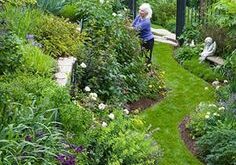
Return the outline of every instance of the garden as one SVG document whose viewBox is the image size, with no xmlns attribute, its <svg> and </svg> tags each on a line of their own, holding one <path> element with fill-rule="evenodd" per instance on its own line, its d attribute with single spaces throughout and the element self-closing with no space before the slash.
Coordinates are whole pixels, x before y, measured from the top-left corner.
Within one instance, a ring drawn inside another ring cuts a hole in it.
<svg viewBox="0 0 236 165">
<path fill-rule="evenodd" d="M 160 164 L 167 165 L 196 165 L 204 164 L 215 165 L 236 165 L 236 39 L 236 2 L 232 0 L 207 1 L 207 11 L 198 0 L 189 0 L 186 4 L 186 10 L 192 10 L 186 13 L 186 25 L 182 35 L 177 39 L 183 41 L 177 48 L 165 43 L 155 42 L 153 53 L 152 64 L 147 64 L 140 45 L 140 40 L 136 31 L 129 28 L 133 18 L 126 0 L 0 0 L 0 122 L 0 165 L 52 165 L 56 164 L 63 165 L 119 165 L 123 164 L 132 165 Z M 151 4 L 153 12 L 152 27 L 166 29 L 175 33 L 177 3 L 173 0 L 137 0 L 137 6 L 146 1 Z M 199 55 L 203 50 L 205 38 L 210 36 L 217 44 L 215 55 L 225 60 L 223 65 L 218 65 L 207 60 L 199 63 Z M 65 76 L 72 77 L 65 86 L 58 84 L 54 75 L 59 71 L 58 60 L 71 57 L 76 59 L 72 72 Z M 190 20 L 192 16 L 201 20 Z"/>
</svg>

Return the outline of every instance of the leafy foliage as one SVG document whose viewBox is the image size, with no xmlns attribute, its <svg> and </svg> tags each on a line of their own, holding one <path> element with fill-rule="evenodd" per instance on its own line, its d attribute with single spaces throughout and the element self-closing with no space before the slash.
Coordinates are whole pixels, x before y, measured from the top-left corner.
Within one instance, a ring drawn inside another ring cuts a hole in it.
<svg viewBox="0 0 236 165">
<path fill-rule="evenodd" d="M 36 0 L 0 0 L 0 3 L 9 3 L 14 5 L 21 6 L 27 4 L 35 4 L 36 2 Z"/>
<path fill-rule="evenodd" d="M 212 82 L 217 79 L 220 80 L 224 80 L 224 76 L 220 73 L 216 71 L 218 70 L 216 68 L 215 70 L 208 65 L 210 64 L 204 63 L 199 63 L 199 59 L 198 58 L 194 58 L 190 60 L 186 60 L 183 64 L 184 68 L 185 68 L 191 72 L 192 73 L 203 79 L 208 82 Z"/>
<path fill-rule="evenodd" d="M 42 12 L 36 9 L 32 9 L 27 7 L 23 8 L 10 5 L 5 5 L 4 8 L 3 12 L 0 13 L 2 19 L 6 21 L 8 27 L 17 35 L 22 39 L 26 39 L 26 35 L 31 33 L 32 35 L 32 31 L 36 30 L 38 24 L 43 14 Z"/>
<path fill-rule="evenodd" d="M 80 84 L 80 90 L 87 86 L 91 87 L 96 93 L 98 93 L 102 100 L 107 101 L 120 102 L 124 101 L 125 102 L 139 99 L 143 96 L 155 96 L 161 83 L 156 75 L 150 78 L 147 74 L 147 66 L 146 66 L 143 58 L 140 53 L 140 44 L 135 32 L 128 29 L 124 26 L 125 22 L 120 16 L 112 16 L 112 7 L 108 4 L 104 6 L 95 8 L 96 4 L 91 5 L 92 1 L 87 3 L 77 3 L 82 9 L 88 11 L 78 11 L 78 18 L 83 18 L 88 15 L 89 19 L 85 21 L 84 30 L 88 39 L 85 41 L 86 49 L 83 49 L 83 56 L 79 58 L 79 64 L 85 63 L 87 67 L 82 69 L 80 65 L 78 65 L 78 77 Z M 128 40 L 130 44 L 126 44 Z M 152 88 L 148 87 L 152 84 Z"/>
<path fill-rule="evenodd" d="M 224 129 L 217 129 L 217 130 L 210 132 L 209 132 L 203 136 L 199 139 L 198 143 L 199 149 L 200 147 L 201 154 L 206 155 L 205 161 L 209 164 L 220 165 L 222 164 L 227 165 L 232 165 L 236 163 L 236 157 L 235 159 L 236 151 L 236 130 Z"/>
<path fill-rule="evenodd" d="M 199 46 L 197 47 L 184 46 L 178 49 L 177 50 L 175 54 L 175 57 L 179 63 L 183 64 L 186 60 L 191 60 L 193 58 L 197 58 L 199 56 L 200 52 L 200 48 Z"/>
<path fill-rule="evenodd" d="M 52 76 L 54 71 L 55 71 L 56 65 L 56 61 L 54 61 L 54 59 L 48 55 L 43 54 L 43 52 L 38 48 L 34 46 L 28 44 L 23 46 L 22 49 L 23 58 L 22 67 L 18 69 L 22 70 L 26 72 L 31 72 L 32 74 L 36 74 L 47 77 L 51 77 Z"/>
<path fill-rule="evenodd" d="M 140 132 L 140 130 L 135 130 L 131 120 L 129 120 L 122 115 L 120 111 L 114 111 L 115 116 L 115 120 L 111 121 L 108 119 L 104 118 L 109 125 L 106 127 L 101 127 L 99 123 L 97 123 L 95 128 L 91 129 L 86 133 L 89 138 L 88 145 L 87 149 L 85 153 L 87 155 L 80 161 L 90 164 L 144 164 L 142 163 L 149 164 L 156 164 L 161 154 L 161 152 L 157 144 L 153 141 L 152 136 L 147 134 L 144 132 Z"/>
<path fill-rule="evenodd" d="M 81 45 L 82 36 L 78 30 L 78 26 L 75 24 L 70 23 L 68 20 L 51 15 L 43 15 L 43 18 L 37 26 L 38 29 L 33 31 L 33 34 L 37 35 L 35 36 L 36 40 L 43 45 L 43 48 L 46 53 L 49 54 L 54 57 L 66 56 L 70 56 L 78 54 L 78 50 L 80 43 Z"/>
<path fill-rule="evenodd" d="M 22 54 L 20 50 L 20 47 L 21 41 L 16 35 L 11 32 L 5 30 L 1 32 L 0 39 L 0 74 L 14 72 L 19 65 L 21 65 L 21 60 Z"/>
<path fill-rule="evenodd" d="M 45 11 L 47 11 L 51 12 L 55 14 L 59 14 L 57 13 L 62 9 L 66 2 L 66 0 L 37 0 L 37 3 L 36 3 L 39 8 Z"/>
</svg>

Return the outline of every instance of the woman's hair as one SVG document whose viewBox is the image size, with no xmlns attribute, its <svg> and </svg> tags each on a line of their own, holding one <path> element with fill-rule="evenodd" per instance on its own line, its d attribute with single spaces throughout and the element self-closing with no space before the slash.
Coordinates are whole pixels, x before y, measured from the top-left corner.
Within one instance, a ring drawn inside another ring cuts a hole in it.
<svg viewBox="0 0 236 165">
<path fill-rule="evenodd" d="M 149 20 L 152 16 L 152 10 L 150 4 L 146 3 L 144 3 L 138 8 L 141 10 L 145 11 L 147 14 L 146 18 L 149 18 Z"/>
</svg>

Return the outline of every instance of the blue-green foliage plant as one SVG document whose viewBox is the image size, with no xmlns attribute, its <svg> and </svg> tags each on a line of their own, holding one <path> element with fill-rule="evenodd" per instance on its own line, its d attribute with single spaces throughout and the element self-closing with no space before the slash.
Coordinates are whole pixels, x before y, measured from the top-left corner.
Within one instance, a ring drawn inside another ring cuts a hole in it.
<svg viewBox="0 0 236 165">
<path fill-rule="evenodd" d="M 66 2 L 66 0 L 37 0 L 37 4 L 36 2 L 37 8 L 38 6 L 41 10 L 50 12 L 54 14 L 58 14 L 58 12 L 62 9 Z"/>
</svg>

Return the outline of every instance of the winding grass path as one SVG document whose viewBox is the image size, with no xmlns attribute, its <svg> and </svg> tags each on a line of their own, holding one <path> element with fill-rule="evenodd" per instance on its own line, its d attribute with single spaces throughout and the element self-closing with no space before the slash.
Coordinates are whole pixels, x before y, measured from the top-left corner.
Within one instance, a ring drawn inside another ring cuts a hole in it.
<svg viewBox="0 0 236 165">
<path fill-rule="evenodd" d="M 194 157 L 187 148 L 182 141 L 179 133 L 178 126 L 184 117 L 194 110 L 197 105 L 202 101 L 214 101 L 215 97 L 214 91 L 209 84 L 185 70 L 173 59 L 173 47 L 166 44 L 156 43 L 154 48 L 153 57 L 153 62 L 159 65 L 161 70 L 165 72 L 164 76 L 165 80 L 166 87 L 170 90 L 164 100 L 143 112 L 142 114 L 147 125 L 151 124 L 154 128 L 158 127 L 161 129 L 154 134 L 155 138 L 161 146 L 164 151 L 164 155 L 160 163 L 162 165 L 199 165 L 202 163 Z M 208 90 L 205 90 L 205 86 L 209 88 Z"/>
</svg>

